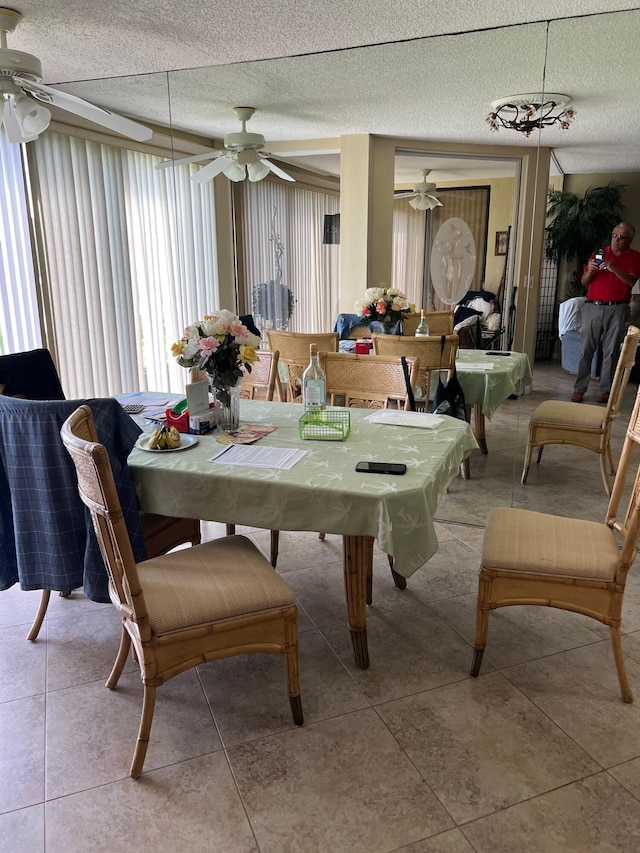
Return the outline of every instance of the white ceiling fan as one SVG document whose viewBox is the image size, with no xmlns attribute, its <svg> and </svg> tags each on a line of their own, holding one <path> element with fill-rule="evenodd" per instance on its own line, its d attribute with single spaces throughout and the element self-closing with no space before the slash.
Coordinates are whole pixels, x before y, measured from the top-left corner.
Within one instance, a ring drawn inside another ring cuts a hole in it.
<svg viewBox="0 0 640 853">
<path fill-rule="evenodd" d="M 435 183 L 427 182 L 427 177 L 431 170 L 427 169 L 422 169 L 422 181 L 413 185 L 412 191 L 408 191 L 396 193 L 394 197 L 408 199 L 410 206 L 417 210 L 430 210 L 443 205 L 437 197 L 437 187 Z"/>
<path fill-rule="evenodd" d="M 232 181 L 243 181 L 247 176 L 252 183 L 263 179 L 270 171 L 284 180 L 295 182 L 295 179 L 265 156 L 270 152 L 264 151 L 265 141 L 263 135 L 246 132 L 246 124 L 256 111 L 251 107 L 236 107 L 232 111 L 242 124 L 242 130 L 237 133 L 227 134 L 224 138 L 224 148 L 175 160 L 168 160 L 158 165 L 157 168 L 166 168 L 176 165 L 200 162 L 209 159 L 213 160 L 191 177 L 195 182 L 204 183 L 222 173 Z"/>
<path fill-rule="evenodd" d="M 7 47 L 7 34 L 13 32 L 23 17 L 20 12 L 6 8 L 0 8 L 0 122 L 4 122 L 7 137 L 12 144 L 33 141 L 48 127 L 51 117 L 50 111 L 37 102 L 51 104 L 109 129 L 121 135 L 139 141 L 151 139 L 152 130 L 143 125 L 72 95 L 41 83 L 43 78 L 41 64 L 38 58 L 26 52 L 12 50 Z"/>
</svg>

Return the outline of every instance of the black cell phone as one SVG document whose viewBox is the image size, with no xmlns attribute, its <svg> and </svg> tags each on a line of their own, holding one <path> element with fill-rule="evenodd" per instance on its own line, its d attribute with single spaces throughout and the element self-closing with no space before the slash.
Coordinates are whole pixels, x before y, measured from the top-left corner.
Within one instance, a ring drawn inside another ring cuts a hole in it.
<svg viewBox="0 0 640 853">
<path fill-rule="evenodd" d="M 403 463 L 393 463 L 379 462 L 361 461 L 357 463 L 355 470 L 362 473 L 377 473 L 399 475 L 405 474 L 407 465 Z"/>
<path fill-rule="evenodd" d="M 499 356 L 508 357 L 512 354 L 510 352 L 500 351 L 486 351 L 485 355 L 490 356 Z"/>
<path fill-rule="evenodd" d="M 599 267 L 602 263 L 604 259 L 604 251 L 601 247 L 595 254 L 594 260 Z"/>
</svg>

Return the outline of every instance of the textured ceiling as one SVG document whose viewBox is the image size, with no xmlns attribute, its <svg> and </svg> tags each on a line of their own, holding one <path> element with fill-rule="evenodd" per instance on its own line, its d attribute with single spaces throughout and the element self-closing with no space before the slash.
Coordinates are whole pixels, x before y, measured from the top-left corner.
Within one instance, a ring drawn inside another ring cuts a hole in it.
<svg viewBox="0 0 640 853">
<path fill-rule="evenodd" d="M 534 145 L 538 142 L 504 130 L 492 134 L 484 121 L 492 100 L 521 92 L 558 91 L 571 95 L 577 116 L 569 131 L 544 129 L 541 142 L 552 147 L 563 172 L 640 171 L 640 100 L 638 96 L 640 9 L 631 3 L 562 0 L 530 2 L 443 2 L 439 0 L 326 0 L 321 4 L 307 0 L 237 0 L 233 2 L 126 0 L 28 0 L 11 4 L 25 19 L 9 38 L 9 47 L 36 54 L 43 63 L 44 81 L 104 106 L 154 122 L 217 137 L 239 128 L 230 108 L 242 104 L 258 108 L 248 129 L 263 134 L 286 159 L 294 163 L 303 140 L 332 138 L 351 133 L 374 133 L 411 139 L 468 142 L 484 145 Z M 414 157 L 399 161 L 398 180 L 416 181 L 422 165 L 435 168 L 429 179 L 453 179 L 445 164 Z M 339 169 L 337 154 L 302 160 L 328 172 Z M 456 161 L 456 171 L 470 176 L 478 165 Z"/>
</svg>

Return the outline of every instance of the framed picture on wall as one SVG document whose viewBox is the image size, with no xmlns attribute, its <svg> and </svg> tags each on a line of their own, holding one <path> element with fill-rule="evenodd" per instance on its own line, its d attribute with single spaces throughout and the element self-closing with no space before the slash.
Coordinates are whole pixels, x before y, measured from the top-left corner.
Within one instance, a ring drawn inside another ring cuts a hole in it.
<svg viewBox="0 0 640 853">
<path fill-rule="evenodd" d="M 495 239 L 495 255 L 498 256 L 507 254 L 508 235 L 508 231 L 497 231 Z"/>
</svg>

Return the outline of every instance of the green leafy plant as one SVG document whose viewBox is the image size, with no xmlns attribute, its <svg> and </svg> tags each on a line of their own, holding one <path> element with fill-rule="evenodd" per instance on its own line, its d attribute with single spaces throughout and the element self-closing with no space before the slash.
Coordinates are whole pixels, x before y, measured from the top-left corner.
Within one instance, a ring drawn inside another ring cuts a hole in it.
<svg viewBox="0 0 640 853">
<path fill-rule="evenodd" d="M 547 214 L 551 221 L 547 233 L 546 255 L 548 259 L 557 262 L 563 259 L 575 262 L 575 281 L 580 293 L 585 292 L 580 284 L 583 268 L 592 252 L 600 246 L 608 245 L 612 229 L 622 220 L 625 209 L 621 199 L 626 185 L 613 181 L 603 187 L 589 187 L 582 198 L 576 194 L 553 189 L 549 190 Z"/>
</svg>

